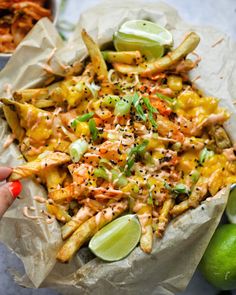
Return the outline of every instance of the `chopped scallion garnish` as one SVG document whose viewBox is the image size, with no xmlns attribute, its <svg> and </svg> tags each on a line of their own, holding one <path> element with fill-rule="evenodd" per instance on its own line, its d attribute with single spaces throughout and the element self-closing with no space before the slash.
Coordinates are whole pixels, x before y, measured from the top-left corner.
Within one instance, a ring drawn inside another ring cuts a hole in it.
<svg viewBox="0 0 236 295">
<path fill-rule="evenodd" d="M 85 140 L 81 139 L 79 139 L 75 141 L 70 145 L 69 150 L 70 155 L 73 162 L 79 162 L 79 161 L 83 155 L 88 149 L 88 144 Z"/>
<path fill-rule="evenodd" d="M 143 109 L 140 103 L 140 99 L 138 94 L 136 92 L 133 96 L 133 100 L 132 102 L 136 111 L 138 116 L 144 121 L 146 121 L 146 117 L 144 113 Z"/>
<path fill-rule="evenodd" d="M 130 110 L 132 102 L 132 96 L 127 95 L 125 96 L 118 101 L 115 106 L 114 114 L 117 116 L 122 116 L 128 114 Z"/>
<path fill-rule="evenodd" d="M 146 148 L 149 142 L 148 140 L 144 140 L 142 143 L 132 148 L 129 153 L 128 158 L 126 163 L 125 172 L 126 175 L 130 175 L 130 171 L 133 166 L 135 162 L 135 157 L 139 155 L 140 156 L 142 156 L 146 150 Z"/>
<path fill-rule="evenodd" d="M 89 122 L 89 126 L 90 132 L 92 136 L 92 140 L 95 141 L 97 140 L 98 136 L 98 130 L 96 126 L 96 123 L 94 119 L 90 119 Z"/>
<path fill-rule="evenodd" d="M 158 110 L 154 107 L 152 106 L 149 99 L 145 97 L 143 97 L 143 101 L 149 111 L 153 113 L 158 113 Z"/>
<path fill-rule="evenodd" d="M 204 147 L 201 152 L 199 158 L 199 162 L 202 166 L 203 163 L 214 155 L 214 152 L 213 151 L 209 151 L 206 147 Z"/>
<path fill-rule="evenodd" d="M 95 112 L 91 112 L 87 113 L 77 117 L 71 122 L 71 126 L 74 128 L 76 128 L 76 127 L 79 121 L 80 122 L 86 122 L 93 117 L 94 113 Z"/>
</svg>

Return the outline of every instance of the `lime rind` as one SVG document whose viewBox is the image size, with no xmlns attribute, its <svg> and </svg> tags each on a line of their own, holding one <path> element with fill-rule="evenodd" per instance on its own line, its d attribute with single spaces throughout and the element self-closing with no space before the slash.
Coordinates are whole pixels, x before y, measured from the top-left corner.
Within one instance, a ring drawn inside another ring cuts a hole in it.
<svg viewBox="0 0 236 295">
<path fill-rule="evenodd" d="M 90 250 L 98 257 L 105 261 L 111 262 L 120 260 L 126 257 L 137 245 L 141 237 L 141 226 L 136 215 L 129 214 L 118 218 L 108 224 L 98 231 L 90 241 L 89 246 Z"/>
</svg>

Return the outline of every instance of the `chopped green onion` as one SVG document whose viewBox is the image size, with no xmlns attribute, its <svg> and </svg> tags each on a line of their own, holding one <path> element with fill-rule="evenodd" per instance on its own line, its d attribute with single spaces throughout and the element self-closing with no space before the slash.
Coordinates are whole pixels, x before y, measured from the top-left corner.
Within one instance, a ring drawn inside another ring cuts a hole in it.
<svg viewBox="0 0 236 295">
<path fill-rule="evenodd" d="M 141 119 L 141 120 L 146 121 L 146 117 L 143 110 L 142 106 L 139 104 L 136 106 L 136 110 L 137 114 Z"/>
<path fill-rule="evenodd" d="M 125 174 L 128 175 L 130 175 L 130 171 L 133 166 L 135 162 L 135 157 L 138 155 L 143 155 L 143 154 L 146 150 L 146 148 L 149 142 L 148 140 L 144 140 L 142 143 L 137 146 L 134 147 L 130 150 L 126 164 Z"/>
<path fill-rule="evenodd" d="M 133 155 L 131 156 L 129 156 L 127 160 L 126 166 L 125 173 L 126 176 L 130 176 L 131 175 L 130 171 L 133 166 L 135 162 L 135 158 L 134 160 L 135 156 Z"/>
<path fill-rule="evenodd" d="M 108 160 L 104 158 L 102 158 L 101 160 L 100 158 L 99 165 L 99 166 L 103 166 L 109 169 L 113 168 L 113 167 L 112 163 Z"/>
<path fill-rule="evenodd" d="M 149 99 L 145 97 L 143 97 L 143 101 L 149 111 L 153 113 L 158 113 L 158 110 L 154 107 L 152 106 Z"/>
<path fill-rule="evenodd" d="M 206 147 L 204 147 L 201 152 L 199 158 L 199 162 L 202 166 L 203 163 L 214 155 L 214 152 L 213 151 L 209 151 Z"/>
<path fill-rule="evenodd" d="M 146 117 L 144 113 L 143 109 L 139 102 L 140 100 L 139 96 L 136 92 L 133 96 L 133 100 L 132 102 L 134 106 L 139 117 L 144 121 L 146 121 Z"/>
<path fill-rule="evenodd" d="M 95 169 L 94 168 L 94 173 L 93 173 L 95 177 L 99 177 L 105 179 L 107 182 L 109 179 L 109 177 L 107 173 L 104 168 L 100 167 Z"/>
<path fill-rule="evenodd" d="M 173 105 L 175 103 L 174 99 L 171 98 L 162 94 L 157 92 L 156 94 L 159 99 L 160 97 L 160 99 L 165 101 L 171 105 Z"/>
<path fill-rule="evenodd" d="M 131 155 L 134 154 L 139 154 L 139 155 L 146 151 L 146 148 L 149 142 L 148 140 L 145 140 L 140 144 L 131 149 L 130 153 Z"/>
<path fill-rule="evenodd" d="M 154 108 L 151 104 L 149 99 L 145 97 L 144 96 L 143 101 L 146 106 L 148 110 L 148 116 L 149 120 L 154 128 L 157 128 L 158 126 L 156 122 L 153 117 L 153 113 L 158 113 L 158 111 L 155 107 Z"/>
<path fill-rule="evenodd" d="M 183 183 L 179 183 L 175 185 L 172 190 L 174 193 L 181 194 L 189 194 L 189 190 L 186 185 L 182 184 Z"/>
<path fill-rule="evenodd" d="M 152 192 L 150 192 L 147 200 L 147 204 L 149 205 L 153 205 L 153 201 Z"/>
<path fill-rule="evenodd" d="M 200 176 L 200 172 L 196 170 L 193 170 L 190 175 L 193 182 L 196 183 L 198 180 Z"/>
<path fill-rule="evenodd" d="M 97 98 L 98 94 L 99 89 L 100 91 L 100 86 L 99 86 L 92 82 L 91 84 L 87 83 L 85 83 L 87 87 L 90 91 L 93 97 L 93 98 Z"/>
<path fill-rule="evenodd" d="M 74 128 L 77 126 L 78 122 L 85 122 L 89 120 L 89 119 L 93 117 L 94 113 L 95 112 L 91 112 L 84 114 L 75 118 L 71 123 L 71 126 Z"/>
<path fill-rule="evenodd" d="M 152 112 L 148 112 L 148 114 L 149 120 L 154 128 L 157 128 L 158 126 L 156 122 L 153 117 L 153 113 Z"/>
<path fill-rule="evenodd" d="M 164 187 L 174 194 L 174 195 L 183 194 L 189 194 L 190 192 L 187 186 L 181 183 L 176 184 L 173 188 L 166 182 L 164 182 Z"/>
<path fill-rule="evenodd" d="M 166 182 L 164 182 L 164 186 L 167 190 L 172 191 L 172 189 L 170 185 Z"/>
<path fill-rule="evenodd" d="M 88 149 L 88 144 L 85 140 L 81 139 L 79 139 L 75 141 L 69 146 L 69 150 L 70 156 L 73 162 L 79 162 L 79 161 L 83 155 Z"/>
<path fill-rule="evenodd" d="M 127 185 L 128 183 L 128 181 L 126 177 L 122 174 L 121 173 L 121 172 L 114 169 L 111 170 L 112 176 L 112 182 L 115 182 L 115 185 L 118 187 L 123 187 Z"/>
<path fill-rule="evenodd" d="M 154 204 L 153 199 L 153 197 L 150 184 L 146 185 L 148 186 L 149 192 L 147 202 L 148 205 L 153 205 Z"/>
<path fill-rule="evenodd" d="M 128 95 L 125 96 L 116 103 L 114 113 L 117 116 L 122 116 L 128 114 L 130 110 L 133 97 Z"/>
<path fill-rule="evenodd" d="M 98 136 L 98 130 L 96 126 L 96 123 L 94 119 L 90 119 L 89 122 L 89 126 L 90 132 L 92 136 L 92 140 L 95 141 L 97 140 Z"/>
<path fill-rule="evenodd" d="M 102 106 L 109 107 L 115 108 L 113 107 L 115 107 L 117 102 L 120 101 L 120 97 L 116 95 L 105 95 L 102 99 Z"/>
<path fill-rule="evenodd" d="M 110 181 L 115 182 L 115 186 L 119 187 L 123 187 L 127 185 L 128 184 L 128 180 L 127 179 L 124 175 L 119 175 L 121 174 L 120 171 L 118 171 L 114 169 L 111 170 L 112 179 L 110 179 L 108 174 L 104 168 L 105 167 L 101 167 L 94 169 L 94 175 L 95 177 L 99 177 L 105 179 L 106 181 Z"/>
</svg>

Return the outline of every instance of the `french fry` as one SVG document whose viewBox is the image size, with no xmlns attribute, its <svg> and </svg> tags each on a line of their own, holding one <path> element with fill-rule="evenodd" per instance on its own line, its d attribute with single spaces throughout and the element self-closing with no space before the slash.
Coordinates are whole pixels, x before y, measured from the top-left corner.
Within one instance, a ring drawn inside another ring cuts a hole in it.
<svg viewBox="0 0 236 295">
<path fill-rule="evenodd" d="M 64 240 L 71 236 L 76 229 L 84 222 L 87 220 L 97 212 L 87 206 L 82 206 L 84 207 L 81 207 L 75 216 L 61 228 L 62 235 L 62 239 Z"/>
<path fill-rule="evenodd" d="M 211 195 L 214 196 L 220 189 L 223 185 L 224 181 L 224 176 L 221 168 L 216 170 L 215 170 L 210 177 L 208 181 L 208 188 Z"/>
<path fill-rule="evenodd" d="M 20 122 L 16 112 L 12 110 L 9 106 L 4 105 L 3 107 L 3 111 L 6 119 L 16 139 L 21 143 L 24 137 L 25 133 L 24 129 L 20 126 Z"/>
<path fill-rule="evenodd" d="M 25 135 L 31 138 L 37 142 L 42 142 L 49 138 L 52 133 L 52 129 L 50 128 L 52 123 L 52 115 L 51 113 L 44 110 L 42 110 L 30 104 L 24 103 L 25 104 L 21 103 L 8 99 L 4 98 L 0 98 L 0 102 L 2 102 L 6 105 L 12 105 L 16 107 L 17 112 L 20 119 L 20 125 L 27 130 Z"/>
<path fill-rule="evenodd" d="M 170 212 L 171 215 L 174 216 L 180 215 L 190 208 L 196 208 L 203 199 L 207 192 L 208 186 L 208 179 L 204 177 L 200 177 L 193 189 L 193 190 L 189 198 L 189 199 L 183 201 L 179 204 L 174 206 Z"/>
<path fill-rule="evenodd" d="M 142 227 L 142 233 L 140 241 L 140 248 L 146 253 L 151 253 L 152 249 L 153 241 L 152 219 L 152 207 L 149 205 L 144 204 L 138 211 L 137 214 L 138 217 Z"/>
<path fill-rule="evenodd" d="M 124 74 L 130 74 L 132 73 L 139 74 L 144 77 L 146 77 L 160 73 L 166 70 L 188 55 L 190 53 L 197 47 L 200 41 L 200 37 L 195 33 L 191 32 L 177 48 L 163 57 L 153 62 L 149 62 L 143 63 L 137 66 L 127 65 L 120 63 L 113 63 L 113 66 L 115 70 Z"/>
<path fill-rule="evenodd" d="M 13 96 L 16 101 L 23 102 L 28 102 L 34 100 L 39 100 L 44 99 L 44 100 L 48 98 L 49 97 L 49 93 L 48 88 L 39 88 L 35 89 L 26 89 L 15 91 L 13 94 Z"/>
<path fill-rule="evenodd" d="M 81 78 L 86 80 L 87 82 L 91 83 L 93 81 L 95 74 L 94 68 L 92 63 L 90 61 L 90 64 L 89 62 L 85 68 L 84 72 L 82 73 Z"/>
<path fill-rule="evenodd" d="M 82 201 L 85 205 L 79 209 L 79 210 L 76 215 L 72 217 L 72 219 L 61 228 L 62 232 L 62 236 L 63 240 L 67 239 L 80 225 L 96 213 L 104 208 L 104 205 L 96 201 L 89 198 L 86 199 Z"/>
<path fill-rule="evenodd" d="M 71 160 L 69 156 L 67 154 L 58 152 L 49 152 L 49 151 L 45 153 L 38 156 L 37 159 L 31 162 L 26 163 L 13 169 L 13 171 L 10 177 L 10 180 L 17 180 L 31 176 L 37 174 L 45 169 L 45 168 L 63 164 L 68 162 Z"/>
<path fill-rule="evenodd" d="M 61 262 L 66 262 L 70 260 L 75 253 L 79 250 L 81 246 L 91 238 L 98 230 L 117 217 L 126 210 L 127 206 L 127 201 L 121 201 L 123 202 L 115 203 L 112 207 L 112 205 L 101 211 L 80 225 L 79 227 L 73 234 L 66 242 L 59 251 L 57 255 L 57 259 Z"/>
<path fill-rule="evenodd" d="M 107 68 L 106 64 L 104 60 L 101 52 L 98 46 L 94 41 L 87 33 L 85 30 L 82 30 L 82 38 L 86 46 L 92 62 L 93 66 L 98 77 L 98 80 L 106 80 L 108 79 L 108 75 Z"/>
<path fill-rule="evenodd" d="M 74 199 L 78 198 L 83 193 L 84 189 L 82 186 L 78 186 L 76 183 L 72 183 L 66 186 L 67 187 L 57 189 L 50 192 L 49 193 L 49 198 L 50 198 L 56 203 L 61 204 L 66 202 L 67 203 Z"/>
<path fill-rule="evenodd" d="M 69 215 L 65 209 L 60 206 L 56 204 L 51 204 L 47 203 L 46 206 L 46 208 L 48 212 L 49 213 L 56 217 L 56 219 L 64 223 L 69 222 L 71 220 L 71 216 Z"/>
<path fill-rule="evenodd" d="M 162 237 L 167 225 L 169 221 L 170 215 L 170 211 L 173 207 L 175 202 L 174 199 L 170 198 L 166 200 L 165 200 L 162 209 L 161 207 L 160 215 L 158 219 L 157 229 L 156 233 L 158 237 Z"/>
<path fill-rule="evenodd" d="M 140 52 L 138 51 L 119 51 L 121 52 L 113 51 L 102 51 L 103 58 L 108 62 L 111 63 L 115 63 L 134 64 L 139 64 L 142 60 L 142 56 Z"/>
<path fill-rule="evenodd" d="M 43 172 L 46 181 L 46 185 L 48 190 L 48 192 L 52 191 L 58 188 L 59 185 L 59 188 L 65 178 L 66 177 L 66 173 L 65 172 L 61 175 L 59 170 L 58 167 L 52 167 Z"/>
</svg>

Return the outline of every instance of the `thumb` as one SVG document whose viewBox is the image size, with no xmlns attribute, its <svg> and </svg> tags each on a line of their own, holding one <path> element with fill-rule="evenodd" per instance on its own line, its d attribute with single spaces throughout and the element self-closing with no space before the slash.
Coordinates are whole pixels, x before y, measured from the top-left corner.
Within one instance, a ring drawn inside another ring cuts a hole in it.
<svg viewBox="0 0 236 295">
<path fill-rule="evenodd" d="M 5 185 L 0 186 L 0 219 L 14 201 L 16 197 L 20 194 L 22 187 L 21 183 L 18 181 L 13 181 L 15 182 L 10 182 L 3 184 Z"/>
</svg>

